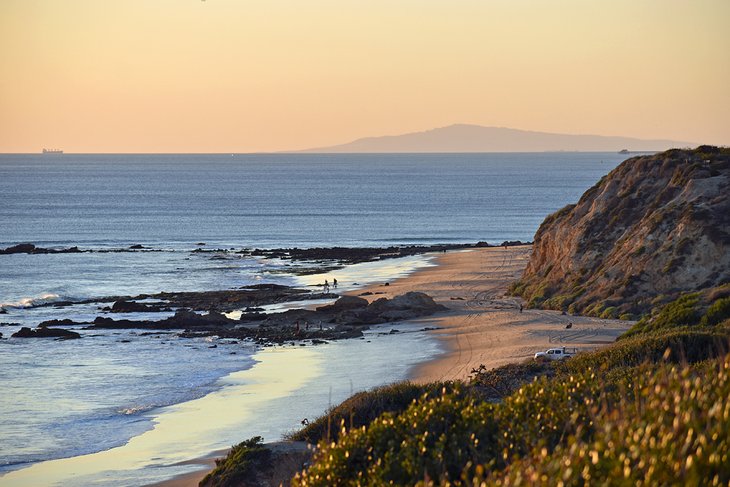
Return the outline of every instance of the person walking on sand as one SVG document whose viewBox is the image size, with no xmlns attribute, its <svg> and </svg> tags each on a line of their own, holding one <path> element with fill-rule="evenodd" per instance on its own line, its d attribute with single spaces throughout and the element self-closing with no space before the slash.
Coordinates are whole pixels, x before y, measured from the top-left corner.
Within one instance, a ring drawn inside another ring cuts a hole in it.
<svg viewBox="0 0 730 487">
<path fill-rule="evenodd" d="M 328 280 L 326 280 L 324 281 L 323 290 L 326 294 L 327 293 L 329 292 L 330 288 Z"/>
<path fill-rule="evenodd" d="M 338 285 L 338 282 L 336 278 L 333 278 L 333 289 L 337 289 Z"/>
</svg>

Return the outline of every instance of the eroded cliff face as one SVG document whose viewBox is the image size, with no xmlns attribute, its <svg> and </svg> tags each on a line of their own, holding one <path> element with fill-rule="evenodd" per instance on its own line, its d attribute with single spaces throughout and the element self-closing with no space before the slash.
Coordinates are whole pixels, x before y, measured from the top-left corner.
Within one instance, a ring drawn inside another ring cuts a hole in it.
<svg viewBox="0 0 730 487">
<path fill-rule="evenodd" d="M 634 157 L 625 161 L 584 194 L 577 204 L 568 206 L 547 217 L 536 234 L 533 253 L 525 274 L 512 290 L 528 300 L 528 306 L 567 310 L 571 312 L 608 317 L 635 317 L 661 301 L 668 301 L 682 292 L 701 290 L 730 281 L 730 148 L 701 146 L 694 150 L 671 150 L 651 156 Z"/>
</svg>

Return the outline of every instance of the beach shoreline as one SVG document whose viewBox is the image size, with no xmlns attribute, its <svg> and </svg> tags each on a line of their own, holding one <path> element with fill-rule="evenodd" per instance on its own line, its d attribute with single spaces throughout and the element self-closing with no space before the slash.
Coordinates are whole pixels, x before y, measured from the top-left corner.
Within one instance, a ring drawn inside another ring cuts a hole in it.
<svg viewBox="0 0 730 487">
<path fill-rule="evenodd" d="M 532 249 L 530 245 L 463 250 L 437 255 L 433 266 L 416 270 L 409 275 L 383 285 L 371 286 L 350 294 L 370 299 L 384 297 L 388 298 L 411 291 L 423 292 L 450 310 L 433 316 L 414 320 L 434 329 L 428 331 L 441 341 L 444 353 L 412 369 L 409 379 L 418 383 L 467 379 L 473 370 L 482 365 L 489 369 L 530 359 L 538 352 L 554 346 L 570 346 L 586 351 L 614 342 L 617 337 L 632 326 L 633 322 L 564 314 L 557 311 L 524 308 L 525 304 L 521 298 L 509 295 L 509 286 L 519 279 L 527 264 Z"/>
<path fill-rule="evenodd" d="M 462 250 L 429 255 L 434 265 L 420 268 L 402 277 L 349 291 L 344 294 L 363 297 L 371 301 L 383 297 L 390 298 L 411 291 L 425 292 L 450 310 L 412 321 L 429 329 L 428 333 L 438 339 L 443 352 L 411 368 L 407 379 L 417 383 L 426 383 L 435 381 L 468 379 L 472 370 L 483 364 L 489 369 L 510 363 L 520 362 L 531 358 L 535 352 L 554 346 L 566 345 L 586 350 L 609 344 L 631 326 L 633 322 L 566 315 L 553 311 L 526 309 L 520 311 L 521 299 L 507 295 L 508 287 L 521 276 L 529 258 L 531 245 Z M 211 469 L 189 473 L 154 485 L 156 487 L 196 487 Z M 193 461 L 206 466 L 206 457 Z M 208 465 L 215 466 L 208 458 Z"/>
<path fill-rule="evenodd" d="M 335 340 L 326 345 L 287 343 L 283 346 L 262 347 L 253 356 L 255 363 L 252 368 L 232 373 L 220 379 L 221 387 L 201 398 L 150 411 L 144 415 L 153 421 L 153 429 L 132 438 L 124 445 L 95 453 L 39 462 L 3 474 L 0 483 L 11 485 L 84 485 L 88 482 L 102 481 L 106 485 L 155 485 L 161 481 L 174 483 L 168 485 L 196 485 L 215 464 L 215 458 L 225 456 L 228 447 L 253 436 L 260 435 L 270 442 L 279 440 L 282 434 L 295 431 L 304 417 L 312 419 L 356 392 L 406 378 L 411 366 L 439 352 L 437 341 L 414 324 L 399 326 L 401 333 L 391 334 L 391 324 L 370 327 L 361 339 Z M 421 257 L 412 256 L 379 263 L 354 264 L 355 268 L 363 268 L 349 275 L 367 284 L 366 274 L 372 273 L 372 277 L 392 279 L 428 263 Z M 191 443 L 189 436 L 178 442 L 175 436 L 184 429 L 170 427 L 182 423 L 186 414 L 198 439 Z M 353 289 L 352 283 L 342 282 L 342 290 Z M 372 363 L 368 371 L 362 371 L 361 363 Z M 261 418 L 262 411 L 278 411 L 278 414 L 265 413 L 266 418 Z M 293 370 L 289 362 L 296 364 Z"/>
<path fill-rule="evenodd" d="M 35 463 L 25 468 L 11 471 L 0 477 L 0 484 L 33 487 L 56 485 L 81 486 L 93 484 L 122 486 L 151 485 L 170 479 L 176 481 L 185 478 L 188 485 L 194 485 L 209 471 L 218 452 L 253 436 L 261 436 L 268 442 L 277 441 L 300 428 L 303 420 L 316 418 L 328 408 L 338 404 L 355 393 L 406 378 L 410 367 L 439 352 L 438 343 L 415 324 L 401 324 L 399 333 L 390 333 L 391 326 L 374 326 L 360 339 L 340 340 L 317 346 L 291 345 L 261 348 L 254 356 L 255 365 L 248 369 L 232 373 L 220 380 L 221 388 L 201 398 L 151 411 L 148 415 L 154 423 L 153 428 L 129 440 L 125 445 L 90 454 Z"/>
</svg>

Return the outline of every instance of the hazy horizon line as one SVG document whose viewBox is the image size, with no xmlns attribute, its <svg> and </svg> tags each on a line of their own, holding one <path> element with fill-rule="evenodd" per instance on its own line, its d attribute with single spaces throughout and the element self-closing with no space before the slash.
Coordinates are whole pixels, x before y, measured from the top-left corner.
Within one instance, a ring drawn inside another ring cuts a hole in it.
<svg viewBox="0 0 730 487">
<path fill-rule="evenodd" d="M 686 143 L 687 145 L 678 146 L 673 148 L 692 148 L 702 145 L 713 145 L 725 147 L 730 144 L 709 144 L 675 140 L 668 138 L 640 138 L 635 136 L 621 135 L 609 135 L 586 133 L 566 133 L 528 129 L 521 129 L 512 127 L 459 122 L 416 131 L 391 134 L 363 136 L 346 141 L 330 145 L 305 148 L 268 151 L 217 151 L 209 152 L 205 151 L 195 152 L 162 151 L 149 152 L 143 151 L 118 152 L 114 151 L 106 152 L 74 152 L 61 149 L 64 154 L 45 154 L 50 156 L 71 154 L 86 155 L 220 155 L 228 154 L 237 155 L 296 154 L 332 154 L 331 149 L 342 146 L 346 146 L 357 142 L 378 139 L 389 139 L 429 133 L 456 127 L 469 127 L 510 131 L 523 133 L 556 136 L 581 137 L 613 138 L 628 139 L 640 142 L 669 142 Z M 517 153 L 553 153 L 568 152 L 601 153 L 612 152 L 612 150 L 579 150 L 571 149 L 531 150 L 488 151 L 453 150 L 441 151 L 368 151 L 336 152 L 340 154 L 460 154 Z M 36 152 L 0 152 L 0 155 L 24 155 L 43 154 L 44 147 Z M 629 153 L 659 152 L 667 149 L 638 151 L 630 150 Z"/>
</svg>

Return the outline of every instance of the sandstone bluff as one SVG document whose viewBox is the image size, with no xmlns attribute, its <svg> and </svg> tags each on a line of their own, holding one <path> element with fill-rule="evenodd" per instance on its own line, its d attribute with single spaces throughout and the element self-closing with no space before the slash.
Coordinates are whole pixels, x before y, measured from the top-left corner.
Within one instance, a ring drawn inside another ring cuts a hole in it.
<svg viewBox="0 0 730 487">
<path fill-rule="evenodd" d="M 646 313 L 653 305 L 668 301 L 682 293 L 706 289 L 730 282 L 730 148 L 701 146 L 693 150 L 674 149 L 654 155 L 634 157 L 625 161 L 584 194 L 577 204 L 570 205 L 547 217 L 536 234 L 533 255 L 521 280 L 512 290 L 527 300 L 530 307 L 541 307 L 610 318 L 633 317 Z"/>
</svg>

